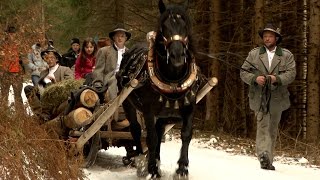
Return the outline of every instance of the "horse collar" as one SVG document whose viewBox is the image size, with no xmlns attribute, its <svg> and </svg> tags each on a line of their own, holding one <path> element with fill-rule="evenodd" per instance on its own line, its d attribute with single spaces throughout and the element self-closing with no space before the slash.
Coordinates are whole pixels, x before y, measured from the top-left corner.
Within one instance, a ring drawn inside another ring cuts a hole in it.
<svg viewBox="0 0 320 180">
<path fill-rule="evenodd" d="M 150 48 L 148 54 L 147 64 L 147 68 L 148 74 L 151 80 L 153 87 L 160 91 L 162 93 L 179 93 L 186 92 L 192 85 L 196 80 L 197 78 L 197 69 L 194 58 L 190 64 L 190 72 L 188 77 L 181 83 L 168 83 L 164 82 L 161 80 L 160 79 L 155 72 L 155 62 L 153 58 L 153 48 Z"/>
</svg>

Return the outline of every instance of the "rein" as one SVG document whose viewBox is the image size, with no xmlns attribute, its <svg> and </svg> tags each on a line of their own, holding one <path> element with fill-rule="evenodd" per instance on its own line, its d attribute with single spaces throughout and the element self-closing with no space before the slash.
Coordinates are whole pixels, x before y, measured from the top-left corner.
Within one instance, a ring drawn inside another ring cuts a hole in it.
<svg viewBox="0 0 320 180">
<path fill-rule="evenodd" d="M 262 86 L 261 97 L 260 111 L 266 114 L 267 113 L 269 112 L 270 108 L 271 90 L 271 77 L 268 76 L 263 74 L 263 75 L 266 79 L 266 81 L 263 87 Z M 242 70 L 247 72 L 252 73 L 252 71 L 239 67 L 224 60 L 220 58 L 218 58 L 210 54 L 201 52 L 198 52 L 199 54 L 204 55 L 210 58 L 215 59 L 216 59 L 239 70 Z M 256 70 L 258 70 L 262 75 L 261 71 L 250 62 L 245 59 L 244 61 L 246 62 Z M 241 57 L 242 59 L 242 57 L 236 54 L 229 52 L 226 53 L 234 55 Z"/>
</svg>

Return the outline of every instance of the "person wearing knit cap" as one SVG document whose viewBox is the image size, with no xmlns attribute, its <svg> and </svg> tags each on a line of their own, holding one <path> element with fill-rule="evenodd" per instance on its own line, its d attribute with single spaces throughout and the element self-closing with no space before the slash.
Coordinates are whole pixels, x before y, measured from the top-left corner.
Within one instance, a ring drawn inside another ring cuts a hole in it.
<svg viewBox="0 0 320 180">
<path fill-rule="evenodd" d="M 75 62 L 80 52 L 80 40 L 77 38 L 72 38 L 70 44 L 71 46 L 67 53 L 66 53 L 62 55 L 62 59 L 60 63 L 60 65 L 68 67 L 74 70 L 74 68 Z"/>
</svg>

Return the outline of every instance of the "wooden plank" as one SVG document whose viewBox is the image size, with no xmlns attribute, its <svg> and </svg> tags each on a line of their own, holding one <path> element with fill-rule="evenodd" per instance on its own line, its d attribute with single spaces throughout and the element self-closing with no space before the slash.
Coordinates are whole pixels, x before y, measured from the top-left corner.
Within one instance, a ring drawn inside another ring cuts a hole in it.
<svg viewBox="0 0 320 180">
<path fill-rule="evenodd" d="M 136 79 L 133 79 L 128 87 L 125 87 L 120 93 L 114 100 L 112 100 L 110 105 L 97 119 L 80 137 L 77 141 L 76 143 L 76 147 L 80 150 L 83 146 L 96 132 L 100 130 L 100 129 L 113 114 L 127 97 L 131 92 L 138 84 L 140 82 Z"/>
</svg>

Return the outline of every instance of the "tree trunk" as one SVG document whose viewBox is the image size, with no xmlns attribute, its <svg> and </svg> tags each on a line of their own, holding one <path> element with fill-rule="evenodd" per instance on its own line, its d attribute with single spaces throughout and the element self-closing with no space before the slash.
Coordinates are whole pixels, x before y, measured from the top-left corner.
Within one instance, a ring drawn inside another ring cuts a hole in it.
<svg viewBox="0 0 320 180">
<path fill-rule="evenodd" d="M 115 21 L 116 25 L 118 23 L 124 23 L 124 1 L 122 0 L 115 0 Z"/>
<path fill-rule="evenodd" d="M 320 43 L 319 38 L 320 40 L 320 17 L 319 19 L 320 14 L 319 10 L 320 6 L 320 1 L 316 0 L 310 0 L 310 18 L 309 25 L 310 29 L 309 44 L 308 68 L 307 75 L 308 82 L 307 93 L 307 101 L 308 99 L 307 106 L 308 107 L 307 114 L 307 141 L 312 142 L 316 142 L 319 137 L 319 107 L 320 109 L 319 102 L 319 65 L 318 60 L 319 62 Z"/>
<path fill-rule="evenodd" d="M 261 41 L 261 37 L 258 35 L 258 31 L 263 28 L 264 24 L 264 8 L 263 10 L 264 4 L 264 0 L 256 0 L 255 3 L 255 8 L 254 6 L 255 12 L 255 16 L 253 16 L 254 20 L 253 32 L 252 30 L 253 36 L 251 37 L 254 37 L 253 42 L 254 47 L 260 46 L 259 45 Z"/>
<path fill-rule="evenodd" d="M 219 40 L 220 36 L 219 27 L 220 13 L 219 15 L 220 9 L 220 1 L 215 0 L 211 0 L 210 3 L 212 15 L 210 17 L 210 25 L 209 30 L 210 34 L 209 41 L 209 53 L 212 54 L 218 53 L 220 49 L 219 48 Z M 216 87 L 209 93 L 208 94 L 206 102 L 206 109 L 205 126 L 204 126 L 206 130 L 215 130 L 217 127 L 217 122 L 219 119 L 219 99 L 219 91 L 218 87 Z M 218 61 L 217 60 L 213 60 L 210 64 L 209 77 L 213 76 L 218 78 L 219 80 L 219 69 L 220 65 Z"/>
</svg>

